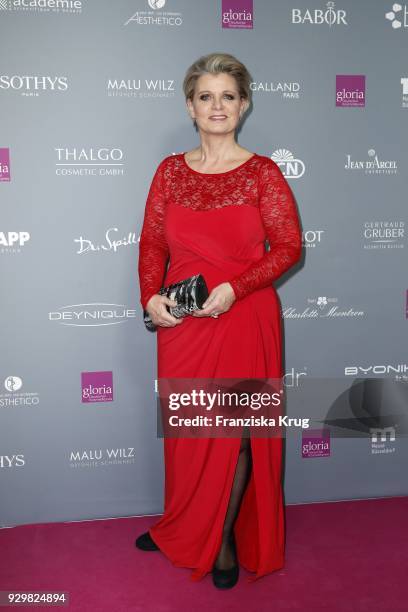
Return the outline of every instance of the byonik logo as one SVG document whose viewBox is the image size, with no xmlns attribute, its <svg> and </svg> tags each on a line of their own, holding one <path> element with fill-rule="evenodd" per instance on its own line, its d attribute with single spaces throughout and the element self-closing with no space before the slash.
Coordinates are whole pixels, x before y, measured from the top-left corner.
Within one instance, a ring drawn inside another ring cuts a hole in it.
<svg viewBox="0 0 408 612">
<path fill-rule="evenodd" d="M 137 317 L 137 313 L 135 309 L 131 309 L 124 305 L 107 303 L 89 303 L 85 304 L 77 304 L 65 306 L 57 310 L 48 313 L 49 320 L 55 322 L 68 326 L 87 327 L 95 327 L 120 324 L 128 321 Z"/>
<path fill-rule="evenodd" d="M 386 13 L 385 14 L 385 18 L 390 22 L 392 27 L 394 30 L 401 29 L 401 27 L 408 27 L 408 10 L 407 5 L 402 5 L 395 2 L 392 6 L 392 10 Z"/>
<path fill-rule="evenodd" d="M 398 168 L 396 160 L 380 160 L 374 149 L 370 149 L 368 152 L 368 159 L 362 160 L 353 160 L 350 154 L 347 154 L 347 161 L 344 167 L 346 170 L 361 171 L 365 174 L 396 175 Z"/>
<path fill-rule="evenodd" d="M 363 248 L 369 250 L 392 249 L 397 249 L 404 248 L 405 236 L 405 221 L 366 221 L 363 226 Z"/>
<path fill-rule="evenodd" d="M 0 408 L 5 407 L 14 407 L 17 409 L 24 406 L 31 406 L 39 404 L 39 395 L 37 392 L 27 391 L 21 391 L 23 384 L 21 377 L 13 375 L 9 375 L 4 381 L 4 387 L 8 393 L 0 393 Z"/>
<path fill-rule="evenodd" d="M 408 364 L 403 363 L 399 364 L 380 364 L 364 366 L 358 365 L 350 365 L 345 367 L 344 372 L 344 376 L 369 376 L 371 377 L 376 375 L 384 377 L 385 376 L 393 375 L 395 380 L 406 382 L 408 379 Z"/>
<path fill-rule="evenodd" d="M 92 449 L 71 451 L 69 455 L 69 465 L 73 468 L 84 468 L 89 467 L 93 468 L 114 465 L 119 465 L 134 464 L 136 460 L 134 447 L 128 447 L 124 448 Z"/>
<path fill-rule="evenodd" d="M 309 248 L 315 248 L 322 243 L 322 236 L 325 230 L 308 230 L 303 232 L 302 239 L 302 246 Z"/>
<path fill-rule="evenodd" d="M 222 8 L 221 12 L 222 24 L 222 29 L 253 29 L 254 12 L 253 11 L 253 0 L 222 0 Z"/>
<path fill-rule="evenodd" d="M 336 75 L 336 107 L 364 107 L 365 105 L 366 88 L 365 83 L 365 75 Z"/>
<path fill-rule="evenodd" d="M 365 316 L 365 312 L 362 310 L 354 310 L 350 307 L 341 309 L 338 305 L 338 298 L 335 297 L 319 296 L 315 298 L 307 298 L 307 302 L 309 305 L 301 311 L 298 311 L 296 307 L 292 306 L 286 306 L 283 310 L 283 317 L 289 319 L 309 319 L 332 318 L 339 318 L 343 319 L 350 318 L 360 318 Z"/>
<path fill-rule="evenodd" d="M 181 26 L 183 23 L 183 17 L 181 12 L 175 12 L 174 10 L 168 11 L 161 10 L 165 7 L 166 0 L 148 0 L 147 5 L 152 10 L 137 11 L 124 23 L 124 27 L 130 24 L 136 25 L 140 25 L 168 27 Z"/>
<path fill-rule="evenodd" d="M 343 9 L 335 9 L 335 2 L 331 1 L 326 3 L 326 9 L 308 9 L 304 10 L 298 9 L 292 9 L 292 24 L 298 24 L 323 25 L 333 26 L 348 25 L 346 11 Z"/>
<path fill-rule="evenodd" d="M 82 403 L 108 402 L 113 401 L 113 375 L 112 371 L 100 371 L 98 372 L 82 372 L 81 377 Z"/>
<path fill-rule="evenodd" d="M 250 83 L 250 89 L 257 94 L 273 94 L 280 95 L 284 99 L 300 99 L 300 83 L 296 81 L 278 81 L 274 82 L 260 81 L 255 81 Z"/>
<path fill-rule="evenodd" d="M 118 148 L 107 148 L 109 147 L 93 148 L 60 147 L 55 149 L 57 159 L 56 164 L 56 176 L 108 176 L 112 177 L 124 175 L 124 155 L 122 149 Z"/>
<path fill-rule="evenodd" d="M 303 161 L 299 159 L 294 157 L 292 153 L 288 150 L 284 149 L 277 149 L 272 153 L 271 158 L 280 168 L 282 172 L 286 179 L 291 178 L 296 179 L 300 178 L 304 175 L 305 171 L 305 165 Z"/>
<path fill-rule="evenodd" d="M 25 243 L 30 240 L 30 236 L 29 232 L 23 231 L 10 231 L 6 232 L 0 231 L 0 254 L 13 254 L 21 252 L 21 248 L 25 246 Z"/>
<path fill-rule="evenodd" d="M 10 171 L 10 159 L 9 148 L 0 148 L 0 182 L 8 182 L 11 180 Z"/>
<path fill-rule="evenodd" d="M 27 1 L 21 0 L 0 0 L 0 10 L 21 11 L 27 12 L 28 11 L 42 13 L 53 13 L 51 14 L 61 13 L 65 14 L 72 13 L 82 13 L 82 0 L 31 0 Z"/>
<path fill-rule="evenodd" d="M 175 96 L 175 81 L 170 79 L 108 79 L 107 88 L 108 97 L 125 97 L 142 99 L 171 98 Z"/>
<path fill-rule="evenodd" d="M 401 78 L 402 92 L 402 108 L 408 108 L 408 77 L 403 77 Z"/>
<path fill-rule="evenodd" d="M 317 429 L 305 431 L 304 429 L 302 432 L 302 458 L 317 458 L 330 456 L 330 433 L 329 429 L 326 428 L 322 429 Z"/>
<path fill-rule="evenodd" d="M 4 468 L 23 467 L 25 464 L 25 454 L 19 454 L 17 455 L 0 455 L 0 469 Z"/>
<path fill-rule="evenodd" d="M 119 231 L 115 226 L 105 231 L 105 243 L 95 243 L 89 239 L 82 237 L 76 238 L 73 240 L 79 244 L 79 250 L 76 251 L 76 254 L 81 254 L 93 252 L 117 252 L 120 247 L 129 246 L 133 244 L 137 244 L 140 240 L 136 240 L 136 232 L 130 232 L 122 238 L 115 238 L 113 234 Z"/>
<path fill-rule="evenodd" d="M 25 97 L 38 97 L 42 93 L 53 93 L 57 92 L 60 93 L 68 91 L 68 79 L 64 76 L 49 76 L 27 75 L 13 75 L 11 76 L 2 74 L 4 75 L 0 75 L 0 90 L 15 92 L 19 93 Z"/>
</svg>

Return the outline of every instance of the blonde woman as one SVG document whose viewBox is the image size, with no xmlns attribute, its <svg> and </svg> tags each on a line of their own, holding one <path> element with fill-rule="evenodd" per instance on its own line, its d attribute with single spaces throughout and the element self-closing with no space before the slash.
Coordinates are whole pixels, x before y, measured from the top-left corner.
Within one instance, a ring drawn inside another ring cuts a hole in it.
<svg viewBox="0 0 408 612">
<path fill-rule="evenodd" d="M 301 230 L 293 195 L 278 165 L 270 158 L 243 148 L 236 141 L 236 131 L 251 103 L 250 75 L 246 67 L 231 54 L 212 53 L 195 60 L 186 73 L 183 85 L 187 109 L 197 129 L 200 141 L 196 149 L 165 157 L 158 165 L 149 190 L 140 241 L 139 268 L 141 303 L 157 327 L 158 378 L 258 378 L 282 378 L 281 313 L 279 299 L 272 283 L 299 260 L 301 255 Z M 284 567 L 284 513 L 281 481 L 282 437 L 258 438 L 252 434 L 233 438 L 164 438 L 165 500 L 164 514 L 148 531 L 137 538 L 136 546 L 144 550 L 160 550 L 175 566 L 193 568 L 191 578 L 198 581 L 211 571 L 214 585 L 219 588 L 232 588 L 239 578 L 239 564 L 254 574 L 249 581 Z M 203 274 L 210 294 L 202 309 L 181 319 L 174 318 L 167 309 L 176 303 L 158 293 L 161 286 L 177 282 L 198 273 Z"/>
</svg>

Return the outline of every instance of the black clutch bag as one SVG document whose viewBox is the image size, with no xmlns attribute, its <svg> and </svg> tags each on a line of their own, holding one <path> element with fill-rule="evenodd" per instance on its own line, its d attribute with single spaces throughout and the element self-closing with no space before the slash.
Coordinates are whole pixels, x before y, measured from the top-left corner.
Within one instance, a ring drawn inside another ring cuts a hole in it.
<svg viewBox="0 0 408 612">
<path fill-rule="evenodd" d="M 176 301 L 177 305 L 173 307 L 166 306 L 169 313 L 176 318 L 181 318 L 191 313 L 196 310 L 201 309 L 203 304 L 209 295 L 208 289 L 204 278 L 201 274 L 197 274 L 188 278 L 160 289 L 158 294 L 165 295 L 172 300 Z M 153 323 L 148 312 L 144 309 L 143 314 L 144 324 L 149 331 L 155 331 L 157 328 Z"/>
</svg>

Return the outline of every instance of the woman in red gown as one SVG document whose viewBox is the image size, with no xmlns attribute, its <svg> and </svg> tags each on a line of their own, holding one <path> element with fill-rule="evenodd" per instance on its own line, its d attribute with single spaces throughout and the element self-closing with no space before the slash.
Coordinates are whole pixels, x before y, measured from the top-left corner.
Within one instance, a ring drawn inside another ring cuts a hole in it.
<svg viewBox="0 0 408 612">
<path fill-rule="evenodd" d="M 190 67 L 183 82 L 187 108 L 199 132 L 201 145 L 192 151 L 167 156 L 158 165 L 149 190 L 140 241 L 139 272 L 141 303 L 157 326 L 158 378 L 281 378 L 283 374 L 281 356 L 281 314 L 279 298 L 272 283 L 301 258 L 301 230 L 293 195 L 279 167 L 268 157 L 242 149 L 235 140 L 235 131 L 250 102 L 250 75 L 245 67 L 230 54 L 211 54 L 201 58 Z M 259 438 L 252 436 L 239 438 L 164 438 L 165 478 L 164 515 L 135 544 L 144 550 L 161 550 L 175 566 L 192 568 L 192 580 L 199 580 L 212 570 L 215 587 L 227 589 L 238 580 L 238 563 L 255 574 L 250 581 L 284 566 L 284 513 L 281 481 L 282 437 Z M 176 303 L 157 293 L 160 288 L 199 273 L 204 276 L 210 294 L 203 309 L 182 319 L 171 316 L 166 307 Z M 269 252 L 265 247 L 265 238 L 270 244 Z"/>
</svg>

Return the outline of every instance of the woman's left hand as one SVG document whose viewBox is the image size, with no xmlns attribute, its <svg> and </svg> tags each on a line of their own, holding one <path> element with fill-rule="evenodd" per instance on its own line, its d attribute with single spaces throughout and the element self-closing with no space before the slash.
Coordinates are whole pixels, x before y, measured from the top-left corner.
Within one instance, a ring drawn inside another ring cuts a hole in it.
<svg viewBox="0 0 408 612">
<path fill-rule="evenodd" d="M 235 294 L 231 285 L 229 282 L 224 282 L 213 288 L 203 305 L 203 309 L 199 309 L 193 312 L 192 316 L 198 317 L 218 315 L 228 311 L 236 299 Z"/>
</svg>

